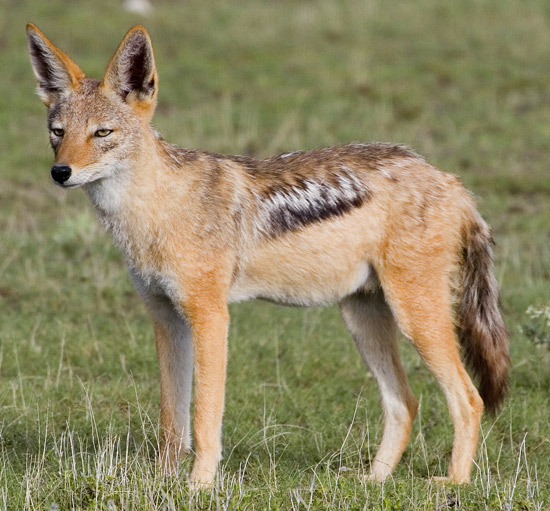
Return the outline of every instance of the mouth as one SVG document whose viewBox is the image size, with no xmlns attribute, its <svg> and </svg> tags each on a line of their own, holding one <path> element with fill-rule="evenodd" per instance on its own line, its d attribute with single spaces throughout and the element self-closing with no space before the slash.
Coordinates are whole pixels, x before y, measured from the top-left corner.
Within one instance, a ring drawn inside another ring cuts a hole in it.
<svg viewBox="0 0 550 511">
<path fill-rule="evenodd" d="M 60 181 L 53 179 L 54 183 L 64 189 L 70 189 L 82 187 L 102 179 L 105 177 L 105 167 L 97 165 L 87 165 L 77 169 L 74 169 L 69 177 L 64 181 L 60 180 Z"/>
<path fill-rule="evenodd" d="M 75 183 L 70 183 L 66 182 L 60 183 L 52 179 L 52 182 L 59 187 L 65 189 L 71 189 L 80 187 L 83 184 Z"/>
</svg>

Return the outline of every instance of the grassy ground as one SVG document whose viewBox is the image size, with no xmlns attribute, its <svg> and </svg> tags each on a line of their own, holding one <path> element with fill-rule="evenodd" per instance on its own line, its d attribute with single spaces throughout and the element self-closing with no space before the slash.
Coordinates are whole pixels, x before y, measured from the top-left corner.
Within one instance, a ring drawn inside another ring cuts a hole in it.
<svg viewBox="0 0 550 511">
<path fill-rule="evenodd" d="M 550 136 L 550 10 L 549 3 L 465 0 L 461 2 L 356 0 L 214 2 L 210 1 L 155 2 L 155 13 L 146 20 L 124 13 L 116 2 L 2 1 L 0 14 L 0 508 L 11 509 L 434 509 L 471 509 L 542 510 L 550 507 L 550 348 L 550 325 L 525 313 L 528 307 L 550 304 L 550 176 L 547 165 Z M 97 222 L 82 190 L 66 194 L 49 183 L 50 161 L 43 107 L 33 93 L 34 83 L 25 49 L 24 24 L 34 21 L 90 74 L 99 76 L 127 27 L 145 22 L 155 42 L 161 89 L 156 125 L 166 138 L 183 146 L 262 156 L 277 152 L 355 141 L 383 140 L 409 144 L 440 168 L 457 173 L 479 198 L 480 208 L 496 231 L 497 274 L 503 288 L 503 306 L 512 336 L 512 385 L 510 398 L 498 418 L 486 418 L 471 486 L 438 486 L 429 477 L 446 473 L 452 441 L 450 422 L 442 394 L 414 351 L 403 341 L 404 362 L 422 406 L 407 449 L 393 479 L 382 485 L 361 481 L 381 437 L 382 421 L 376 385 L 364 369 L 335 309 L 288 310 L 259 302 L 232 306 L 229 372 L 224 430 L 224 459 L 216 489 L 201 495 L 189 495 L 184 476 L 164 478 L 155 469 L 159 397 L 153 339 L 148 317 L 132 289 L 120 257 Z"/>
</svg>

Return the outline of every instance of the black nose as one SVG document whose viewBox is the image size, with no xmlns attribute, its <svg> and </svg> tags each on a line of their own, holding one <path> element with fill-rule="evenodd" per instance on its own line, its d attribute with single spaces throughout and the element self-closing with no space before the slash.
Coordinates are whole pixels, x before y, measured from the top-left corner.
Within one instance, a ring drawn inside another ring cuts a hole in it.
<svg viewBox="0 0 550 511">
<path fill-rule="evenodd" d="M 54 164 L 51 169 L 51 173 L 52 179 L 58 183 L 62 184 L 70 178 L 71 174 L 71 169 L 69 165 L 63 164 Z"/>
</svg>

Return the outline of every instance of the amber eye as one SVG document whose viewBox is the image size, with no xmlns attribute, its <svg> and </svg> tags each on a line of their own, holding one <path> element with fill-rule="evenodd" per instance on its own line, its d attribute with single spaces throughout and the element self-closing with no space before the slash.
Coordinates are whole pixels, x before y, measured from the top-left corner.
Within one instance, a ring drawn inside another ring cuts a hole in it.
<svg viewBox="0 0 550 511">
<path fill-rule="evenodd" d="M 105 137 L 109 135 L 114 131 L 110 129 L 99 129 L 95 132 L 94 136 L 99 137 Z"/>
<path fill-rule="evenodd" d="M 53 127 L 52 132 L 56 137 L 62 137 L 64 134 L 64 130 L 60 128 L 54 128 Z"/>
</svg>

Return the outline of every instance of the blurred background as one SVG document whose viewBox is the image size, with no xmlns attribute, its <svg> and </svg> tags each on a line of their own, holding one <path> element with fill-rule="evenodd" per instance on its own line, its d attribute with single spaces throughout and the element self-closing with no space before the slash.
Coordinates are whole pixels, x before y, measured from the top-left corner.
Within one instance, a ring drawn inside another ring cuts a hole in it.
<svg viewBox="0 0 550 511">
<path fill-rule="evenodd" d="M 159 102 L 154 124 L 166 139 L 178 145 L 263 158 L 276 153 L 352 142 L 389 141 L 409 145 L 439 168 L 457 174 L 479 199 L 480 209 L 495 230 L 497 275 L 503 289 L 503 306 L 512 336 L 512 396 L 498 420 L 487 419 L 471 502 L 523 502 L 524 509 L 541 509 L 549 494 L 538 482 L 541 474 L 548 478 L 550 356 L 550 213 L 550 2 L 523 2 L 508 0 L 464 0 L 460 2 L 359 0 L 125 1 L 0 0 L 0 423 L 0 499 L 28 506 L 60 502 L 85 504 L 109 500 L 120 506 L 120 492 L 111 497 L 96 488 L 111 488 L 93 465 L 101 446 L 116 451 L 105 439 L 118 438 L 138 460 L 153 458 L 158 410 L 157 372 L 151 328 L 146 313 L 132 289 L 121 258 L 98 223 L 82 189 L 67 193 L 50 183 L 51 154 L 46 127 L 46 111 L 34 92 L 35 84 L 26 49 L 25 24 L 31 20 L 90 76 L 99 77 L 126 31 L 134 24 L 144 24 L 152 37 L 159 76 Z M 268 502 L 300 502 L 293 489 L 313 479 L 310 493 L 323 505 L 337 507 L 343 501 L 364 505 L 364 493 L 352 477 L 337 483 L 343 465 L 354 474 L 368 466 L 370 446 L 379 442 L 382 422 L 376 386 L 366 374 L 335 308 L 302 311 L 253 302 L 232 307 L 229 379 L 224 442 L 228 450 L 223 474 L 244 473 L 243 480 L 258 490 L 250 499 L 265 510 Z M 414 352 L 404 343 L 403 354 L 415 393 L 422 399 L 422 412 L 396 477 L 441 475 L 446 469 L 451 442 L 450 423 L 441 394 Z M 67 431 L 80 434 L 81 458 L 54 450 L 70 436 Z M 419 500 L 432 498 L 446 503 L 447 493 L 424 482 L 419 485 Z M 408 490 L 394 486 L 386 490 L 396 503 Z M 384 492 L 371 488 L 373 502 L 384 502 Z M 16 497 L 22 477 L 30 490 Z M 60 475 L 65 468 L 71 475 L 71 485 Z M 240 464 L 250 456 L 247 470 Z"/>
</svg>

